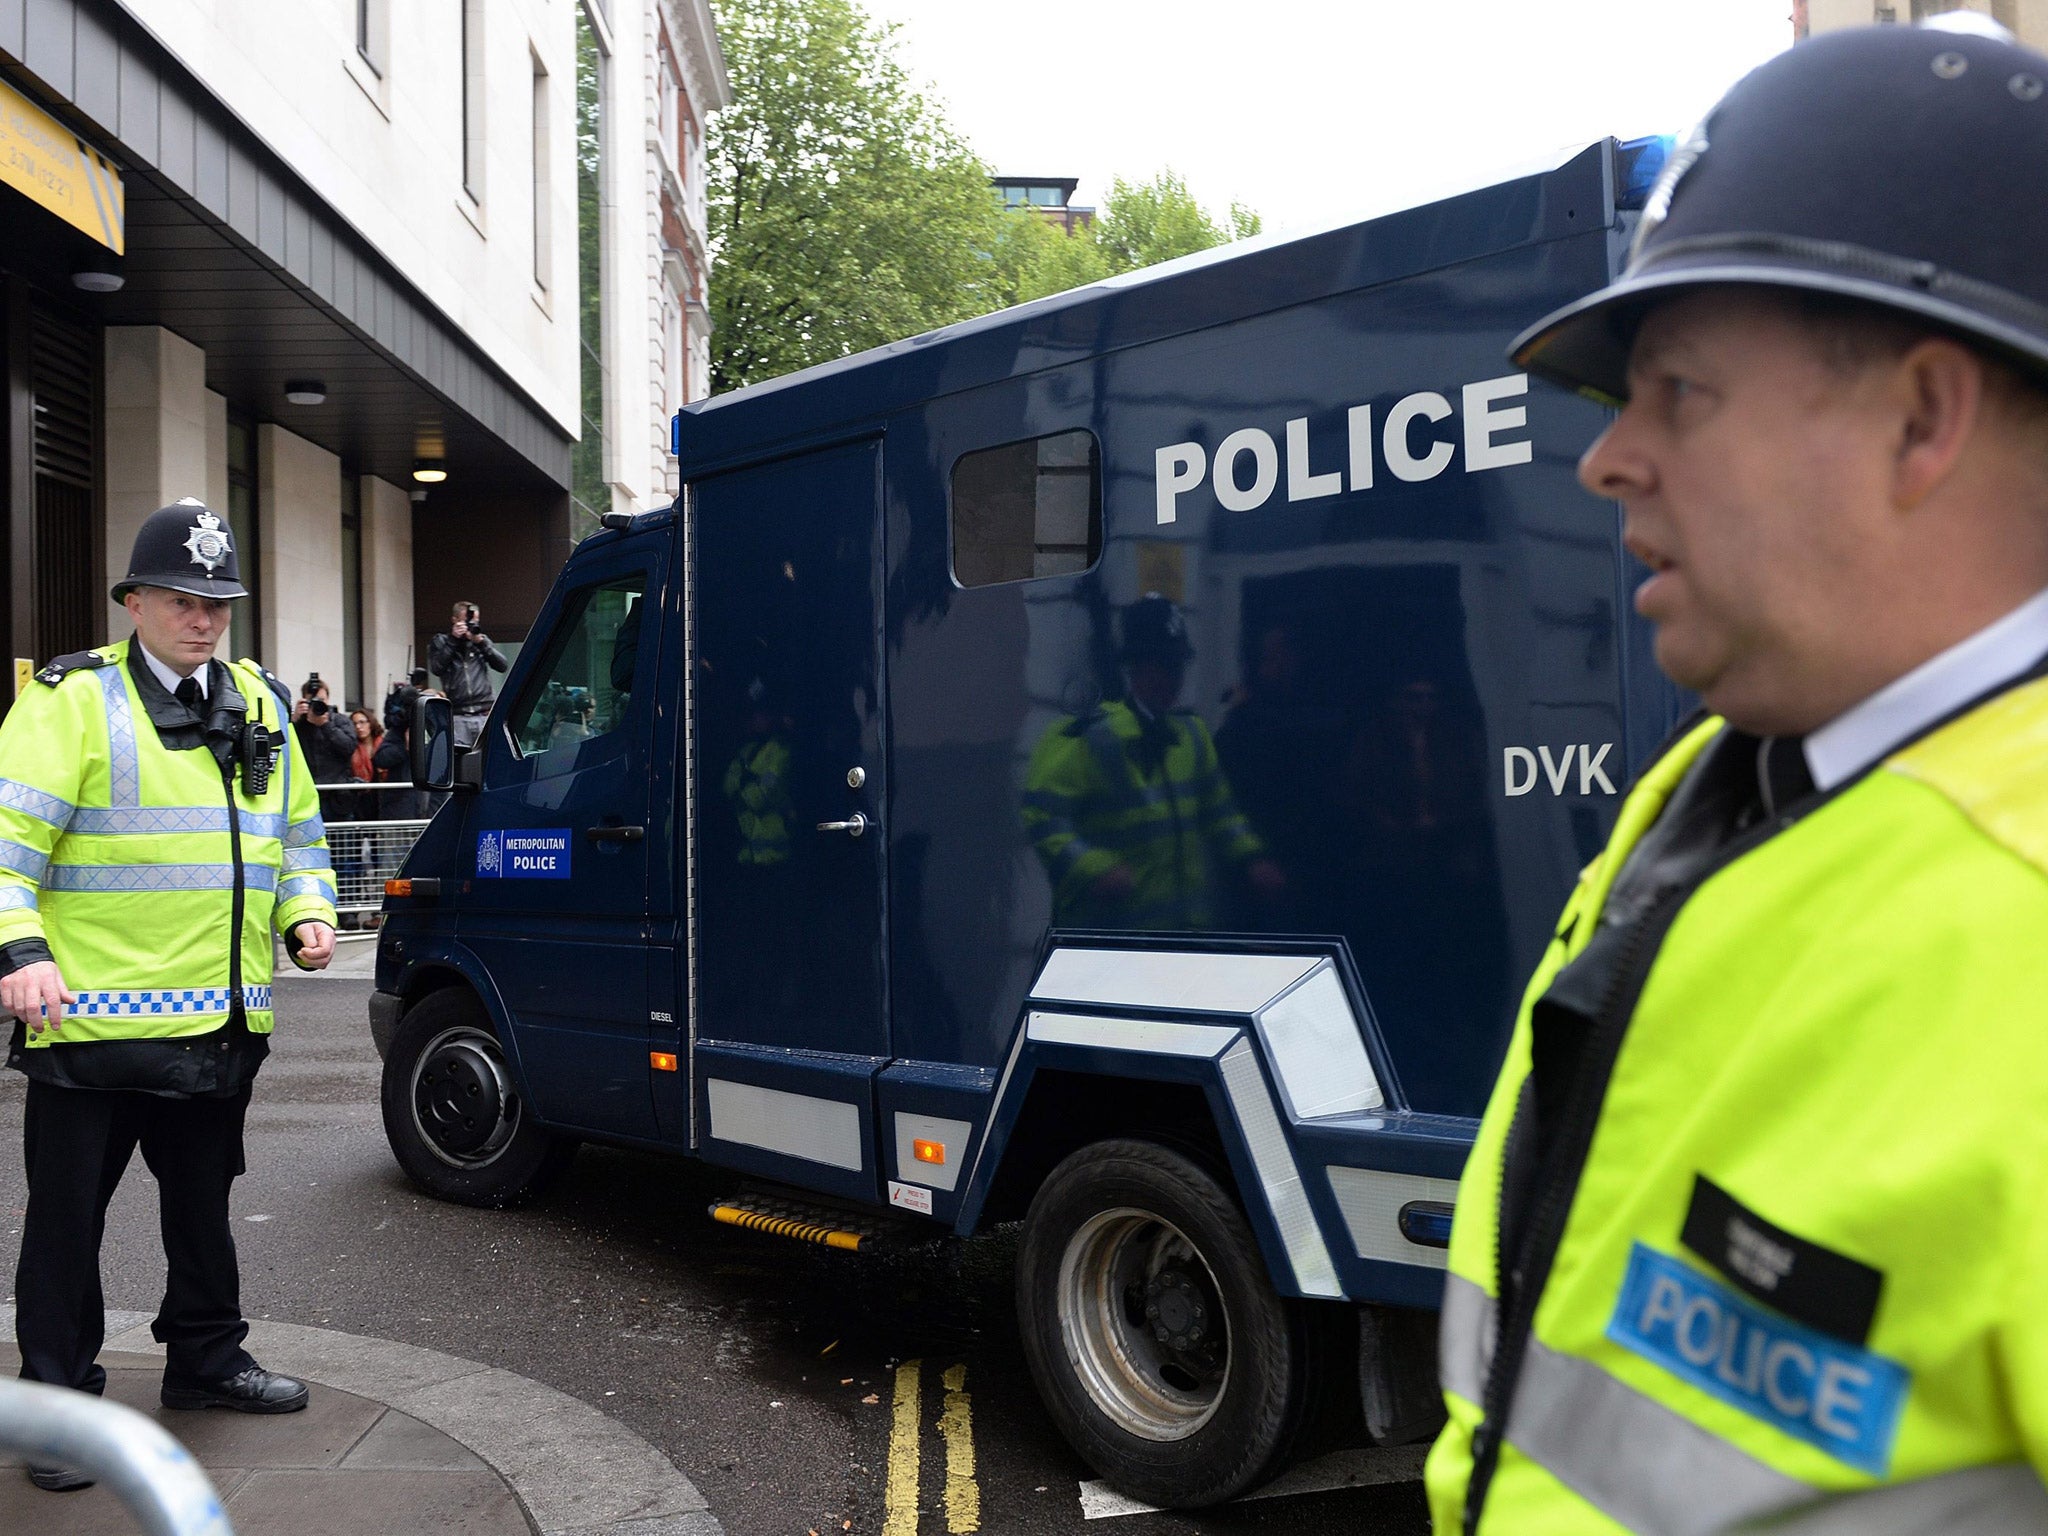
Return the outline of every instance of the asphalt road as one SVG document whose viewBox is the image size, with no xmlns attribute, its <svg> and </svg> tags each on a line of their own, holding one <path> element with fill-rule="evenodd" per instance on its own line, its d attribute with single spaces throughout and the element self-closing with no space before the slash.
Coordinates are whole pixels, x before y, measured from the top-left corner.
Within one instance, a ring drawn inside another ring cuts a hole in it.
<svg viewBox="0 0 2048 1536">
<path fill-rule="evenodd" d="M 682 1161 L 587 1146 L 548 1196 L 521 1212 L 481 1212 L 429 1201 L 405 1182 L 386 1148 L 377 1106 L 379 1063 L 367 1032 L 365 979 L 279 979 L 279 1033 L 248 1116 L 248 1174 L 236 1185 L 235 1208 L 246 1313 L 419 1344 L 522 1373 L 604 1409 L 661 1449 L 696 1484 L 732 1536 L 827 1536 L 833 1531 L 906 1533 L 900 1501 L 916 1488 L 919 1536 L 962 1530 L 1131 1536 L 1325 1529 L 1418 1536 L 1428 1525 L 1413 1481 L 1267 1498 L 1193 1515 L 1084 1513 L 1083 1485 L 1093 1477 L 1050 1428 L 1024 1370 L 1011 1300 L 1012 1232 L 879 1258 L 843 1254 L 713 1225 L 704 1209 L 732 1183 L 725 1175 Z M 153 1311 L 163 1283 L 152 1180 L 136 1158 L 110 1212 L 104 1263 L 109 1306 Z M 0 1072 L 0 1198 L 10 1259 L 25 1198 L 17 1155 L 25 1081 Z M 1307 1481 L 1329 1483 L 1349 1465 L 1340 1455 Z M 900 1514 L 887 1520 L 892 1485 Z"/>
</svg>

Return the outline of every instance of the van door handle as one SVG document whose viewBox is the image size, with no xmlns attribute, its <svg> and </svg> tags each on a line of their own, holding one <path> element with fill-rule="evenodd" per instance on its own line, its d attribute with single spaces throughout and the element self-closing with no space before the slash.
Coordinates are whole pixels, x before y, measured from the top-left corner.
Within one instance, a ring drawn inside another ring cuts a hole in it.
<svg viewBox="0 0 2048 1536">
<path fill-rule="evenodd" d="M 864 814 L 857 812 L 846 820 L 819 822 L 815 829 L 821 832 L 844 832 L 855 838 L 861 837 L 870 824 Z"/>
<path fill-rule="evenodd" d="M 624 843 L 636 842 L 644 839 L 645 829 L 642 825 L 620 825 L 616 826 L 593 826 L 585 829 L 585 834 L 592 842 L 603 843 L 611 842 Z"/>
</svg>

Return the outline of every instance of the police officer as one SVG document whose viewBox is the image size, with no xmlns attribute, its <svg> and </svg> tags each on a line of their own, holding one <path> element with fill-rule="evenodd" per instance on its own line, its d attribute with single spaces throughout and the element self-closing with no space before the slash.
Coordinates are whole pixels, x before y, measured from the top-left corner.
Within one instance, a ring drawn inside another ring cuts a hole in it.
<svg viewBox="0 0 2048 1536">
<path fill-rule="evenodd" d="M 1218 880 L 1223 871 L 1240 870 L 1254 890 L 1269 898 L 1284 889 L 1285 878 L 1235 804 L 1204 721 L 1175 708 L 1193 652 L 1184 616 L 1169 598 L 1150 592 L 1122 611 L 1120 656 L 1127 681 L 1126 697 L 1052 727 L 1035 748 L 1027 774 L 1022 820 L 1053 881 L 1056 922 L 1087 926 L 1160 929 L 1213 927 L 1218 911 Z"/>
<path fill-rule="evenodd" d="M 1651 573 L 1635 594 L 1664 670 L 1707 705 L 1633 786 L 1607 848 L 1583 873 L 1530 988 L 1460 1190 L 1441 1327 L 1448 1422 L 1426 1468 L 1438 1536 L 1461 1532 L 2016 1532 L 2048 1524 L 2048 820 L 2048 222 L 2033 191 L 2048 181 L 2048 59 L 1987 31 L 1888 27 L 1829 34 L 1766 63 L 1731 91 L 1665 169 L 1617 282 L 1541 322 L 1515 345 L 1518 362 L 1619 408 L 1580 466 L 1586 487 L 1625 506 L 1625 542 Z"/>
<path fill-rule="evenodd" d="M 23 1378 L 101 1393 L 104 1320 L 97 1258 L 106 1207 L 137 1147 L 158 1183 L 169 1282 L 152 1332 L 166 1347 L 163 1405 L 279 1414 L 306 1406 L 304 1384 L 264 1370 L 247 1354 L 229 1212 L 230 1181 L 243 1169 L 243 1117 L 272 1027 L 272 928 L 302 969 L 324 968 L 333 954 L 334 886 L 313 784 L 291 741 L 285 688 L 256 664 L 212 658 L 241 587 L 232 533 L 214 512 L 191 498 L 151 514 L 136 537 L 129 572 L 112 590 L 136 625 L 133 638 L 50 662 L 0 726 L 0 1004 L 16 1016 L 9 1064 L 29 1077 L 24 1135 L 29 1193 L 14 1291 Z M 32 1481 L 55 1492 L 89 1485 L 74 1468 L 31 1466 Z"/>
</svg>

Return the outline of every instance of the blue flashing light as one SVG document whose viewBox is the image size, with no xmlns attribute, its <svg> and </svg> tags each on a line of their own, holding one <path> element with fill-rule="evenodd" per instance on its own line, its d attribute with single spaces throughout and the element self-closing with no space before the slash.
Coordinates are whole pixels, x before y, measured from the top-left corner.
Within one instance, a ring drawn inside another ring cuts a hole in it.
<svg viewBox="0 0 2048 1536">
<path fill-rule="evenodd" d="M 680 458 L 682 433 L 681 424 L 681 415 L 678 411 L 671 419 L 671 454 Z"/>
<path fill-rule="evenodd" d="M 1617 189 L 1617 207 L 1626 210 L 1639 210 L 1645 206 L 1656 181 L 1677 145 L 1677 135 L 1659 135 L 1635 139 L 1618 145 L 1616 152 Z"/>
<path fill-rule="evenodd" d="M 1448 1203 L 1432 1201 L 1414 1201 L 1403 1205 L 1398 1216 L 1398 1225 L 1403 1236 L 1417 1245 L 1448 1248 L 1455 1208 Z"/>
</svg>

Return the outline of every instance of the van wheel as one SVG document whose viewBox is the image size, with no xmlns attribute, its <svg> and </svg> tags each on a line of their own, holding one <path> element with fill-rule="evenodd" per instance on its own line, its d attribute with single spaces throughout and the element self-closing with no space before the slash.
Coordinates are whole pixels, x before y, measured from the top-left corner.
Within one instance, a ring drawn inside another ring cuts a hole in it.
<svg viewBox="0 0 2048 1536">
<path fill-rule="evenodd" d="M 499 1209 L 531 1200 L 568 1166 L 577 1143 L 551 1134 L 531 1122 L 484 1009 L 466 989 L 453 987 L 433 993 L 404 1015 L 394 1035 L 383 1066 L 381 1100 L 386 1137 L 402 1169 L 421 1190 L 444 1201 Z"/>
<path fill-rule="evenodd" d="M 1088 1146 L 1060 1163 L 1040 1189 L 1027 1215 L 1017 1274 L 1022 1343 L 1041 1397 L 1067 1440 L 1109 1482 L 1131 1496 L 1165 1507 L 1198 1507 L 1238 1496 L 1281 1471 L 1321 1389 L 1312 1309 L 1275 1294 L 1249 1223 L 1231 1194 L 1208 1170 L 1175 1151 L 1141 1140 L 1111 1140 Z"/>
</svg>

